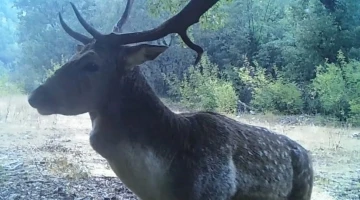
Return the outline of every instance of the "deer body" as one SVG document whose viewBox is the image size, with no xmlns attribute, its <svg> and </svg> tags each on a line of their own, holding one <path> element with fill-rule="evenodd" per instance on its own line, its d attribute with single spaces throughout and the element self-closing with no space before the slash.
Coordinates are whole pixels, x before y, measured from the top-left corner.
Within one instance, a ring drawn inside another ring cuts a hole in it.
<svg viewBox="0 0 360 200">
<path fill-rule="evenodd" d="M 92 123 L 92 130 L 90 136 L 90 143 L 94 150 L 107 160 L 115 173 L 141 200 L 310 200 L 313 186 L 313 175 L 312 162 L 306 150 L 299 144 L 285 136 L 279 135 L 266 129 L 241 123 L 220 114 L 212 112 L 203 112 L 175 114 L 160 101 L 141 73 L 138 66 L 146 61 L 153 60 L 166 50 L 166 46 L 142 44 L 131 46 L 127 44 L 155 40 L 172 33 L 178 33 L 185 43 L 198 53 L 197 62 L 203 52 L 202 48 L 192 43 L 186 34 L 186 29 L 198 21 L 200 16 L 215 4 L 219 0 L 191 0 L 179 13 L 155 29 L 136 33 L 120 34 L 113 33 L 106 35 L 99 33 L 84 20 L 75 6 L 71 4 L 80 23 L 94 38 L 90 38 L 72 30 L 59 15 L 61 25 L 68 34 L 84 44 L 78 47 L 75 55 L 51 77 L 31 93 L 27 102 L 42 115 L 60 114 L 65 115 L 76 115 L 89 112 Z M 120 31 L 128 16 L 133 0 L 128 0 L 126 10 L 114 29 Z"/>
<path fill-rule="evenodd" d="M 138 68 L 126 76 L 119 80 L 118 88 L 113 93 L 104 109 L 93 115 L 93 128 L 90 138 L 90 142 L 95 151 L 107 159 L 112 169 L 121 180 L 135 193 L 143 200 L 210 199 L 218 200 L 243 199 L 287 199 L 291 193 L 293 182 L 298 174 L 303 173 L 307 179 L 303 179 L 303 183 L 299 182 L 302 187 L 310 189 L 312 168 L 309 158 L 292 157 L 294 151 L 299 151 L 306 155 L 306 151 L 287 137 L 275 134 L 263 128 L 242 124 L 224 116 L 210 112 L 176 114 L 170 111 L 156 96 Z M 295 170 L 297 166 L 303 166 L 304 171 L 300 172 Z M 128 82 L 125 89 L 120 82 Z"/>
</svg>

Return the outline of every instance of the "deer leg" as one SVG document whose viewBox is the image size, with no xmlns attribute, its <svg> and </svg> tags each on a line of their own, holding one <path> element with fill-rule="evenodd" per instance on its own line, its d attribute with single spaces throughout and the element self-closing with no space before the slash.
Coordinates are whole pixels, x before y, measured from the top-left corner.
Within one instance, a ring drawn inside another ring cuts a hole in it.
<svg viewBox="0 0 360 200">
<path fill-rule="evenodd" d="M 301 149 L 293 149 L 291 153 L 293 169 L 294 173 L 293 186 L 293 188 L 288 198 L 288 200 L 310 200 L 311 198 L 312 191 L 313 185 L 313 169 L 311 159 L 306 153 L 305 150 Z"/>
</svg>

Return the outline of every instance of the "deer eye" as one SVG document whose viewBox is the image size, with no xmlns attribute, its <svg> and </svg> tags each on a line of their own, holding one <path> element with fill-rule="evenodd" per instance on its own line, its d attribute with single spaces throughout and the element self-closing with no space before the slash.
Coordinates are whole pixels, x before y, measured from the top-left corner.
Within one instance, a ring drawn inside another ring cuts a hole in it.
<svg viewBox="0 0 360 200">
<path fill-rule="evenodd" d="M 93 63 L 88 63 L 90 64 L 85 65 L 83 69 L 86 71 L 90 72 L 94 72 L 98 70 L 99 68 L 97 64 Z"/>
</svg>

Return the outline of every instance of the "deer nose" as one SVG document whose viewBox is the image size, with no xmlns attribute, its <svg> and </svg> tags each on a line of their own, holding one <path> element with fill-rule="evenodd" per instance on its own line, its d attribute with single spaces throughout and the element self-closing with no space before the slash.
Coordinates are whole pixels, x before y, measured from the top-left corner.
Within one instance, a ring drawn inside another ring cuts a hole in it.
<svg viewBox="0 0 360 200">
<path fill-rule="evenodd" d="M 49 96 L 49 94 L 43 86 L 40 86 L 34 90 L 29 96 L 28 98 L 28 102 L 33 108 L 37 108 L 45 104 L 48 104 L 50 99 Z"/>
</svg>

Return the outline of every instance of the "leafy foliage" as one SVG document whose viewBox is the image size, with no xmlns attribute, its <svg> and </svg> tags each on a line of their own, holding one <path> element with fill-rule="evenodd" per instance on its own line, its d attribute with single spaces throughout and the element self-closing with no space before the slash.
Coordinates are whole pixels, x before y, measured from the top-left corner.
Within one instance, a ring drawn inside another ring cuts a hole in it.
<svg viewBox="0 0 360 200">
<path fill-rule="evenodd" d="M 56 70 L 60 69 L 62 65 L 64 65 L 67 61 L 64 57 L 63 55 L 62 58 L 60 62 L 53 62 L 55 61 L 51 60 L 51 68 L 45 69 L 46 74 L 45 75 L 44 80 L 43 78 L 43 82 L 47 79 L 54 75 L 54 74 L 56 71 Z"/>
<path fill-rule="evenodd" d="M 217 111 L 225 113 L 235 113 L 236 109 L 236 104 L 237 99 L 235 91 L 230 81 L 226 81 L 221 75 L 217 65 L 210 63 L 210 62 L 207 56 L 203 56 L 200 65 L 203 69 L 201 72 L 200 68 L 194 68 L 192 65 L 184 75 L 184 79 L 181 81 L 174 76 L 172 76 L 172 79 L 165 77 L 168 82 L 170 86 L 170 93 L 176 96 L 179 96 L 180 102 L 192 109 L 196 109 L 213 111 Z"/>
<path fill-rule="evenodd" d="M 298 86 L 294 82 L 290 82 L 286 80 L 280 76 L 276 79 L 270 76 L 266 75 L 265 69 L 258 66 L 255 61 L 255 67 L 248 65 L 238 70 L 239 77 L 247 86 L 251 88 L 253 97 L 250 103 L 254 107 L 262 111 L 279 112 L 287 114 L 297 114 L 301 112 L 303 107 L 304 102 L 301 97 L 301 92 Z"/>
<path fill-rule="evenodd" d="M 213 30 L 224 26 L 226 17 L 228 16 L 226 12 L 221 12 L 220 8 L 221 8 L 222 5 L 225 5 L 234 0 L 224 0 L 216 3 L 212 8 L 201 17 L 200 21 L 201 26 L 207 29 L 213 29 Z M 169 14 L 173 15 L 179 12 L 188 2 L 187 0 L 154 0 L 152 1 L 148 1 L 149 9 L 152 15 L 157 16 L 161 15 L 162 12 L 159 12 L 159 10 L 163 11 L 167 11 L 168 16 Z"/>
<path fill-rule="evenodd" d="M 10 81 L 10 70 L 1 65 L 3 65 L 2 63 L 0 66 L 0 97 L 10 95 L 16 94 L 20 94 L 23 92 L 22 88 L 23 86 L 18 82 Z"/>
<path fill-rule="evenodd" d="M 51 67 L 51 60 L 58 62 L 61 60 L 61 55 L 65 55 L 68 56 L 74 52 L 75 43 L 61 28 L 58 17 L 58 13 L 62 12 L 66 21 L 69 22 L 76 22 L 75 16 L 70 9 L 63 9 L 66 8 L 70 8 L 68 1 L 62 0 L 61 1 L 55 0 L 44 1 L 42 0 L 15 0 L 14 4 L 18 10 L 18 17 L 19 21 L 18 30 L 18 41 L 22 50 L 20 57 L 19 55 L 18 64 L 19 70 L 30 72 L 34 76 L 26 80 L 27 89 L 28 90 L 40 82 L 44 77 L 45 73 L 44 69 Z M 76 3 L 83 14 L 87 17 L 94 13 L 93 4 L 90 0 L 85 0 Z M 77 31 L 80 25 L 77 23 L 68 23 Z"/>
<path fill-rule="evenodd" d="M 193 41 L 203 47 L 207 55 L 199 66 L 191 66 L 195 53 L 184 46 L 178 35 L 173 38 L 170 48 L 155 60 L 144 64 L 142 69 L 147 79 L 158 94 L 164 97 L 169 96 L 193 108 L 235 113 L 237 100 L 263 111 L 287 114 L 307 113 L 334 116 L 341 120 L 356 124 L 360 116 L 359 84 L 360 40 L 360 5 L 358 0 L 321 1 L 317 0 L 221 0 L 200 19 L 200 23 L 192 27 L 188 31 Z M 63 13 L 64 19 L 75 30 L 88 35 L 77 21 L 67 0 L 3 0 L 0 9 L 0 61 L 5 64 L 0 65 L 1 89 L 6 82 L 8 88 L 10 83 L 28 92 L 46 79 L 73 54 L 76 42 L 63 31 L 59 24 L 58 12 Z M 128 21 L 124 27 L 124 32 L 142 31 L 157 26 L 184 7 L 190 0 L 136 0 Z M 75 3 L 88 22 L 104 33 L 109 33 L 125 8 L 126 0 L 80 0 Z M 152 44 L 162 44 L 158 41 L 153 41 Z M 169 43 L 170 35 L 164 40 Z"/>
<path fill-rule="evenodd" d="M 314 89 L 318 94 L 322 109 L 325 114 L 332 114 L 339 118 L 344 120 L 349 118 L 353 123 L 360 124 L 358 116 L 360 115 L 360 93 L 359 89 L 360 85 L 360 62 L 354 60 L 346 61 L 344 56 L 342 52 L 340 51 L 337 58 L 338 63 L 326 63 L 317 67 L 317 75 L 312 84 Z"/>
<path fill-rule="evenodd" d="M 7 64 L 14 62 L 16 55 L 19 51 L 19 49 L 18 45 L 16 41 L 17 40 L 16 36 L 17 35 L 13 33 L 17 30 L 16 29 L 18 21 L 16 13 L 16 9 L 13 8 L 11 0 L 4 0 L 1 2 L 0 13 L 0 62 Z"/>
</svg>

